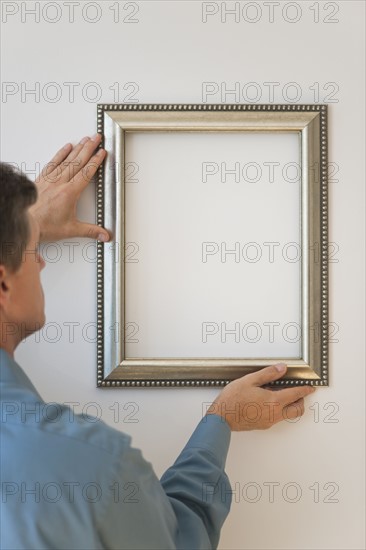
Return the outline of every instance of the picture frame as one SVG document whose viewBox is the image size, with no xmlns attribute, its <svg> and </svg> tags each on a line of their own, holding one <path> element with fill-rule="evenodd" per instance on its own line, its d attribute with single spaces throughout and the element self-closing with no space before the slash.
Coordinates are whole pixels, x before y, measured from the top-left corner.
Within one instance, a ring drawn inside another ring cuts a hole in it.
<svg viewBox="0 0 366 550">
<path fill-rule="evenodd" d="M 318 386 L 328 386 L 328 172 L 327 105 L 321 104 L 144 104 L 98 104 L 97 109 L 97 131 L 104 137 L 100 146 L 107 150 L 107 156 L 96 175 L 96 195 L 97 223 L 107 229 L 112 235 L 111 243 L 97 243 L 97 387 L 202 387 L 223 386 L 232 380 L 277 362 L 285 362 L 288 367 L 286 375 L 272 384 L 282 387 L 308 384 Z M 125 227 L 126 209 L 125 196 L 126 138 L 129 134 L 141 132 L 202 132 L 222 132 L 271 133 L 275 136 L 281 133 L 297 133 L 301 168 L 300 194 L 301 274 L 300 286 L 301 348 L 299 357 L 138 357 L 126 357 L 125 334 L 126 321 L 125 312 L 126 299 L 125 254 Z M 318 255 L 310 254 L 317 243 Z"/>
</svg>

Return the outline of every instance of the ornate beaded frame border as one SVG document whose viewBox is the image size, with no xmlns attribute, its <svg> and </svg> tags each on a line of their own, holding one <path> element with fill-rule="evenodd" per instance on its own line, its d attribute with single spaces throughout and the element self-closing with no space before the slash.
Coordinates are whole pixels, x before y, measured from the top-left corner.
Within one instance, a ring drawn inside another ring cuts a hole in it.
<svg viewBox="0 0 366 550">
<path fill-rule="evenodd" d="M 124 131 L 129 130 L 171 130 L 187 129 L 187 123 L 192 130 L 216 129 L 238 130 L 295 131 L 301 135 L 302 255 L 302 326 L 307 328 L 303 332 L 301 359 L 272 358 L 258 359 L 196 359 L 192 358 L 176 359 L 141 359 L 125 358 L 123 337 L 118 343 L 112 340 L 111 325 L 124 326 L 124 308 L 117 305 L 124 303 L 124 268 L 115 259 L 115 249 L 98 241 L 97 247 L 97 387 L 184 387 L 223 386 L 238 377 L 278 361 L 285 361 L 289 367 L 286 376 L 272 384 L 276 386 L 288 386 L 309 384 L 319 386 L 328 386 L 328 238 L 327 155 L 327 105 L 205 104 L 99 104 L 97 110 L 97 131 L 105 137 L 101 144 L 108 152 L 107 159 L 98 170 L 96 191 L 97 211 L 97 223 L 111 231 L 118 242 L 124 242 L 124 208 L 114 208 L 117 199 L 124 203 L 124 176 L 119 172 L 123 185 L 116 187 L 111 170 L 118 150 L 123 159 L 119 166 L 124 166 Z M 320 243 L 320 261 L 315 261 L 308 252 L 310 243 Z M 313 329 L 314 339 L 309 338 Z"/>
</svg>

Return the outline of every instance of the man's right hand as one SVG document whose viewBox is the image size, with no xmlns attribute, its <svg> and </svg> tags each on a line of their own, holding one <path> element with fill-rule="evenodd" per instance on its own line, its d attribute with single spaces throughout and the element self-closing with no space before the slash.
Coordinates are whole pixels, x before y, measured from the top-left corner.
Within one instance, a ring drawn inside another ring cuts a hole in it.
<svg viewBox="0 0 366 550">
<path fill-rule="evenodd" d="M 304 415 L 304 398 L 315 391 L 315 387 L 307 385 L 281 389 L 275 391 L 261 387 L 282 377 L 288 368 L 285 364 L 280 363 L 244 376 L 229 383 L 221 392 L 209 408 L 206 414 L 215 414 L 224 418 L 233 431 L 244 431 L 258 429 L 266 429 L 285 419 L 292 419 Z"/>
</svg>

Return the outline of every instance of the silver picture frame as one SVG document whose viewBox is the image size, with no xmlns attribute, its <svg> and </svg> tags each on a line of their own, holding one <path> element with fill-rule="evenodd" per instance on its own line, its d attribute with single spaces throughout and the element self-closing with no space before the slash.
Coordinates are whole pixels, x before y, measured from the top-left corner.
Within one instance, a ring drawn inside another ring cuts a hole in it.
<svg viewBox="0 0 366 550">
<path fill-rule="evenodd" d="M 112 243 L 97 243 L 97 387 L 187 387 L 222 386 L 241 376 L 280 361 L 286 362 L 288 369 L 285 376 L 272 384 L 282 387 L 309 384 L 319 386 L 328 386 L 328 200 L 327 105 L 321 104 L 284 105 L 233 104 L 99 104 L 97 108 L 97 131 L 103 135 L 101 146 L 107 150 L 107 157 L 96 175 L 96 195 L 97 223 L 107 229 L 112 236 Z M 255 132 L 295 132 L 299 135 L 301 167 L 301 319 L 302 333 L 300 358 L 268 357 L 256 359 L 251 358 L 179 357 L 168 358 L 150 357 L 138 358 L 126 357 L 124 336 L 125 318 L 125 271 L 124 254 L 125 232 L 125 139 L 126 133 L 139 131 L 192 132 L 226 131 Z M 309 253 L 314 243 L 319 243 L 319 257 Z"/>
</svg>

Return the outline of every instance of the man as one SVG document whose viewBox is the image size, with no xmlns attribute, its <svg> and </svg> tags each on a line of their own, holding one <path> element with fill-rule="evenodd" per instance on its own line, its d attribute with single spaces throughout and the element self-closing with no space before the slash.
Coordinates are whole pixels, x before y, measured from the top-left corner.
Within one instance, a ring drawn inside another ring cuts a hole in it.
<svg viewBox="0 0 366 550">
<path fill-rule="evenodd" d="M 87 137 L 74 147 L 70 143 L 59 151 L 38 177 L 35 185 L 9 165 L 1 163 L 0 194 L 0 302 L 1 328 L 0 351 L 2 420 L 1 429 L 1 491 L 1 547 L 5 549 L 145 549 L 204 549 L 217 547 L 221 528 L 230 508 L 231 490 L 224 468 L 232 430 L 265 429 L 285 418 L 294 418 L 304 413 L 304 397 L 315 390 L 307 386 L 274 391 L 261 387 L 283 376 L 287 367 L 282 364 L 268 367 L 232 382 L 223 389 L 199 424 L 173 466 L 158 480 L 151 466 L 130 443 L 130 437 L 100 422 L 87 424 L 81 416 L 73 415 L 68 407 L 46 404 L 14 357 L 15 348 L 28 335 L 40 329 L 45 322 L 44 299 L 39 272 L 46 266 L 37 249 L 39 241 L 86 236 L 106 241 L 110 238 L 106 229 L 78 221 L 76 217 L 77 201 L 106 155 L 106 151 L 98 148 L 102 136 L 98 134 L 91 139 Z M 246 404 L 255 402 L 263 414 L 254 423 L 242 413 Z"/>
</svg>

